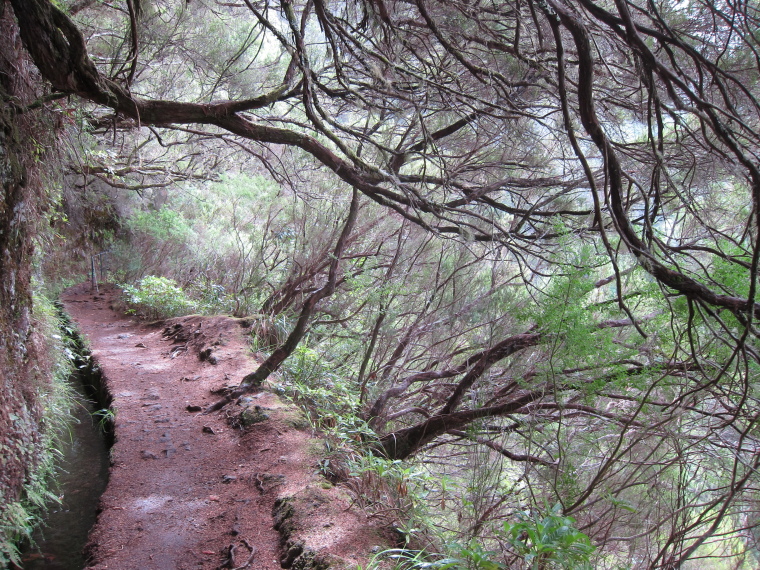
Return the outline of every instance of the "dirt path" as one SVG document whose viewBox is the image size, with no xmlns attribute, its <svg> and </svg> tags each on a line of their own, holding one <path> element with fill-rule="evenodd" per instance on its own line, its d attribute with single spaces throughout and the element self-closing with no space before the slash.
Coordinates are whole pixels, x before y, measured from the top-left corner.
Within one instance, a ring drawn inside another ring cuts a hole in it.
<svg viewBox="0 0 760 570">
<path fill-rule="evenodd" d="M 90 537 L 91 569 L 185 569 L 248 568 L 272 570 L 284 567 L 315 568 L 331 560 L 333 567 L 356 567 L 382 539 L 361 514 L 350 510 L 347 496 L 314 474 L 321 444 L 307 433 L 298 412 L 267 391 L 253 395 L 249 403 L 252 425 L 244 430 L 231 427 L 224 414 L 206 416 L 195 410 L 214 401 L 210 391 L 236 384 L 254 365 L 243 335 L 245 322 L 225 317 L 186 317 L 167 321 L 164 326 L 147 327 L 111 309 L 118 292 L 109 287 L 94 296 L 85 285 L 69 289 L 62 297 L 66 309 L 87 338 L 114 401 L 116 437 L 108 487 L 101 500 L 101 513 Z M 279 530 L 274 529 L 273 508 Z"/>
</svg>

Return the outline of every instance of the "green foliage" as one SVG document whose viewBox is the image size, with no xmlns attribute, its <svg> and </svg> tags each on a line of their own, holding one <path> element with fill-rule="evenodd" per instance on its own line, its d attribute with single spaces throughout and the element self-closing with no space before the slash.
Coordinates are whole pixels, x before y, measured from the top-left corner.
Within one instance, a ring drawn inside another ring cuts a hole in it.
<svg viewBox="0 0 760 570">
<path fill-rule="evenodd" d="M 388 550 L 380 553 L 369 568 L 379 567 L 380 560 L 391 560 L 398 570 L 446 569 L 455 570 L 498 570 L 517 567 L 533 570 L 579 570 L 592 568 L 590 558 L 595 549 L 586 535 L 575 528 L 575 521 L 572 517 L 564 516 L 559 503 L 544 514 L 526 511 L 517 513 L 518 522 L 505 522 L 492 539 L 491 544 L 509 544 L 515 554 L 522 562 L 521 566 L 507 565 L 503 559 L 504 553 L 487 548 L 486 541 L 473 538 L 466 542 L 453 541 L 446 544 L 445 554 L 437 554 L 405 548 Z M 369 462 L 364 465 L 364 470 L 372 470 L 379 477 L 395 477 L 410 467 L 397 466 L 394 462 L 384 470 L 378 470 L 377 462 Z"/>
<path fill-rule="evenodd" d="M 96 418 L 98 427 L 102 432 L 107 433 L 112 431 L 115 423 L 116 415 L 116 408 L 105 408 L 103 409 L 97 410 L 92 414 L 94 418 Z"/>
<path fill-rule="evenodd" d="M 743 297 L 748 297 L 750 281 L 750 273 L 748 269 L 730 260 L 739 260 L 745 263 L 751 263 L 750 255 L 745 251 L 731 244 L 722 244 L 724 252 L 728 259 L 717 257 L 714 258 L 713 265 L 710 272 L 711 278 L 721 285 L 728 294 Z"/>
<path fill-rule="evenodd" d="M 402 36 L 403 26 L 361 25 L 352 50 L 337 50 L 313 11 L 302 14 L 304 40 L 328 122 L 318 126 L 293 97 L 251 112 L 250 119 L 309 134 L 354 164 L 367 183 L 403 191 L 407 215 L 419 206 L 419 228 L 367 199 L 362 206 L 363 224 L 341 269 L 339 293 L 320 305 L 310 337 L 283 366 L 282 384 L 289 395 L 307 407 L 313 425 L 327 429 L 331 444 L 350 451 L 350 475 L 362 482 L 364 494 L 390 510 L 427 501 L 426 521 L 441 529 L 435 545 L 452 544 L 439 558 L 414 554 L 410 564 L 493 569 L 494 527 L 506 513 L 549 501 L 587 497 L 578 515 L 588 532 L 643 536 L 630 550 L 641 561 L 657 548 L 662 523 L 682 516 L 691 537 L 705 531 L 692 520 L 718 488 L 733 498 L 733 484 L 718 480 L 751 461 L 740 446 L 726 445 L 717 424 L 730 414 L 740 432 L 749 435 L 757 417 L 757 364 L 738 363 L 741 356 L 757 360 L 751 335 L 745 343 L 739 318 L 660 284 L 641 267 L 621 238 L 621 227 L 640 235 L 660 261 L 722 294 L 746 296 L 750 285 L 747 250 L 754 237 L 749 184 L 728 153 L 734 145 L 685 105 L 673 107 L 653 96 L 657 80 L 641 82 L 638 66 L 613 66 L 617 73 L 593 78 L 601 122 L 615 146 L 627 192 L 621 202 L 628 220 L 613 208 L 610 159 L 581 142 L 604 202 L 599 213 L 591 213 L 592 184 L 583 183 L 558 112 L 555 82 L 537 81 L 536 68 L 548 75 L 559 61 L 521 23 L 536 6 L 494 4 L 494 12 L 482 19 L 441 4 L 433 15 L 441 27 L 426 39 L 424 26 L 412 32 L 424 55 Z M 109 208 L 111 200 L 92 200 L 84 225 L 104 238 L 115 234 L 125 282 L 155 274 L 129 290 L 135 309 L 155 317 L 233 307 L 236 314 L 261 313 L 262 351 L 283 342 L 304 299 L 322 286 L 346 187 L 304 153 L 205 136 L 191 139 L 168 128 L 120 130 L 115 129 L 80 160 L 101 180 L 85 175 L 83 193 L 109 179 L 121 187 L 140 187 L 125 208 Z M 281 14 L 272 16 L 271 26 L 252 26 L 232 7 L 209 10 L 180 2 L 147 4 L 140 45 L 150 72 L 136 75 L 134 89 L 144 97 L 201 102 L 247 99 L 279 85 L 289 61 L 285 47 L 267 35 L 281 29 Z M 755 103 L 709 75 L 721 70 L 748 94 L 758 85 L 751 39 L 756 21 L 728 8 L 724 19 L 711 2 L 663 3 L 645 40 L 652 50 L 673 47 L 666 65 L 705 78 L 705 100 L 716 101 L 744 154 L 756 154 L 757 126 L 753 113 L 732 113 Z M 415 373 L 447 371 L 495 342 L 530 329 L 541 333 L 541 343 L 493 365 L 469 390 L 460 407 L 506 403 L 517 394 L 510 386 L 541 390 L 541 398 L 505 417 L 470 426 L 472 438 L 455 442 L 451 456 L 421 454 L 406 464 L 386 462 L 353 449 L 373 436 L 360 417 L 378 396 L 400 386 L 373 422 L 379 431 L 401 429 L 436 413 L 462 375 L 401 383 Z M 556 508 L 543 515 L 525 513 L 501 533 L 528 565 L 556 566 L 582 559 L 587 541 Z M 505 95 L 459 67 L 445 67 L 440 76 L 454 78 L 445 94 L 419 74 L 444 64 L 434 44 L 450 34 L 484 66 L 532 86 L 520 91 L 522 113 L 480 112 L 453 131 L 476 85 L 478 108 L 502 109 Z M 80 13 L 98 67 L 124 60 L 126 21 L 116 9 Z M 609 26 L 588 26 L 601 65 L 625 59 L 626 41 L 609 44 Z M 548 462 L 519 462 L 493 448 L 480 458 L 470 451 L 482 437 L 506 450 L 536 454 Z M 359 107 L 328 88 L 336 79 L 364 90 Z M 328 6 L 343 23 L 369 17 L 350 2 Z M 384 171 L 388 148 L 404 157 L 401 185 Z M 632 517 L 650 495 L 657 503 L 658 521 Z M 420 78 L 410 101 L 408 88 L 387 99 L 404 75 Z M 264 163 L 272 178 L 250 175 L 253 157 Z M 361 69 L 379 74 L 384 90 L 374 91 Z M 674 485 L 681 464 L 688 466 L 690 485 Z M 596 283 L 613 274 L 613 259 L 624 279 L 603 286 Z M 704 63 L 675 47 L 689 45 L 704 53 Z M 623 104 L 614 97 L 632 71 Z M 122 225 L 103 224 L 118 212 L 127 217 Z M 577 58 L 569 58 L 568 77 L 577 77 Z M 485 47 L 514 44 L 515 55 Z M 413 460 L 433 465 L 423 478 Z M 577 102 L 578 84 L 571 81 L 569 103 Z M 376 42 L 379 30 L 401 41 Z M 232 143 L 241 144 L 249 158 L 233 154 Z M 34 142 L 32 152 L 38 160 L 46 145 Z M 641 334 L 622 320 L 639 320 Z M 454 479 L 449 498 L 442 477 Z M 439 239 L 460 230 L 463 240 Z M 214 180 L 217 165 L 228 172 Z"/>
<path fill-rule="evenodd" d="M 517 514 L 519 522 L 512 524 L 504 523 L 504 532 L 508 541 L 532 570 L 542 570 L 550 568 L 560 568 L 568 570 L 591 568 L 589 558 L 595 549 L 587 536 L 574 527 L 575 519 L 562 515 L 562 505 L 558 503 L 545 515 L 532 514 L 528 510 Z"/>
<path fill-rule="evenodd" d="M 557 371 L 579 367 L 592 362 L 601 369 L 605 362 L 610 362 L 606 370 L 608 376 L 617 371 L 613 362 L 636 352 L 632 347 L 627 349 L 614 341 L 620 330 L 615 328 L 598 328 L 598 324 L 607 319 L 620 319 L 626 316 L 616 308 L 614 284 L 599 288 L 594 285 L 600 277 L 606 277 L 612 270 L 605 257 L 597 254 L 591 247 L 568 242 L 559 251 L 554 262 L 563 271 L 549 278 L 537 297 L 538 302 L 529 302 L 521 312 L 521 317 L 527 325 L 533 325 L 546 334 L 549 357 L 540 367 L 551 378 Z M 588 383 L 586 377 L 578 387 L 591 393 L 597 386 Z"/>
<path fill-rule="evenodd" d="M 499 555 L 497 552 L 484 549 L 480 543 L 473 539 L 465 547 L 457 544 L 453 545 L 452 549 L 461 568 L 469 570 L 499 570 L 508 568 L 503 564 L 495 561 L 494 558 Z"/>
<path fill-rule="evenodd" d="M 174 280 L 165 277 L 149 276 L 140 280 L 136 286 L 126 285 L 121 285 L 125 301 L 131 307 L 131 311 L 154 319 L 171 317 L 190 314 L 197 312 L 197 306 L 177 284 Z"/>
<path fill-rule="evenodd" d="M 138 211 L 130 218 L 128 227 L 134 232 L 153 238 L 159 241 L 166 241 L 173 240 L 179 243 L 184 243 L 190 236 L 192 231 L 184 217 L 181 213 L 164 206 L 157 210 Z"/>
<path fill-rule="evenodd" d="M 199 187 L 187 186 L 165 198 L 167 202 L 158 208 L 146 198 L 138 200 L 134 196 L 119 208 L 125 212 L 122 227 L 111 246 L 114 270 L 120 281 L 129 283 L 148 275 L 158 275 L 174 279 L 190 296 L 202 301 L 222 287 L 226 309 L 238 316 L 259 312 L 262 304 L 272 291 L 276 291 L 291 275 L 312 262 L 305 253 L 323 248 L 321 234 L 331 235 L 324 231 L 325 222 L 304 227 L 303 205 L 298 202 L 281 206 L 275 199 L 281 188 L 267 178 L 236 173 L 223 175 L 221 181 L 209 182 Z"/>
<path fill-rule="evenodd" d="M 477 541 L 473 540 L 466 546 L 456 544 L 450 545 L 451 555 L 446 556 L 436 555 L 431 555 L 425 552 L 405 549 L 393 549 L 382 552 L 377 559 L 394 561 L 396 569 L 401 570 L 507 570 L 507 566 L 494 560 L 498 552 L 485 550 Z"/>
<path fill-rule="evenodd" d="M 419 551 L 404 549 L 391 549 L 381 553 L 377 560 L 388 560 L 395 563 L 394 570 L 401 570 L 499 570 L 506 567 L 483 558 L 477 557 L 469 561 L 464 559 L 452 557 L 436 557 L 429 555 L 423 551 Z M 468 562 L 472 562 L 477 565 L 469 565 Z M 377 567 L 371 565 L 370 568 Z"/>
<path fill-rule="evenodd" d="M 121 286 L 123 293 L 123 298 L 130 307 L 130 311 L 149 318 L 157 319 L 192 314 L 210 314 L 224 312 L 230 309 L 230 303 L 222 286 L 212 285 L 206 288 L 196 288 L 195 299 L 189 295 L 172 279 L 164 277 L 148 276 L 139 281 L 136 286 L 125 284 Z"/>
<path fill-rule="evenodd" d="M 359 404 L 356 389 L 333 361 L 326 359 L 324 354 L 318 352 L 309 346 L 307 337 L 296 349 L 289 359 L 282 366 L 283 386 L 286 395 L 303 407 L 313 425 L 327 430 L 331 436 L 344 443 L 353 444 L 373 436 L 372 432 L 358 415 Z"/>
<path fill-rule="evenodd" d="M 5 568 L 10 563 L 21 565 L 20 555 L 18 549 L 18 544 L 25 539 L 30 539 L 32 532 L 39 521 L 33 505 L 22 500 L 11 502 L 5 505 L 0 520 L 0 562 Z"/>
</svg>

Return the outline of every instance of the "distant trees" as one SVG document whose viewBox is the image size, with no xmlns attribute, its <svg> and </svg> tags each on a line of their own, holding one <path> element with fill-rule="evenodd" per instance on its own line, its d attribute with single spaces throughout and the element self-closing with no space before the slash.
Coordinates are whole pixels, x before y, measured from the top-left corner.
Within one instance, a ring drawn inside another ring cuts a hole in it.
<svg viewBox="0 0 760 570">
<path fill-rule="evenodd" d="M 674 568 L 697 556 L 753 559 L 760 525 L 756 471 L 760 463 L 757 326 L 758 210 L 760 203 L 759 9 L 753 2 L 561 1 L 400 1 L 162 2 L 72 5 L 70 14 L 47 0 L 11 0 L 26 48 L 55 91 L 88 100 L 84 121 L 118 131 L 130 130 L 146 144 L 164 147 L 181 134 L 187 143 L 240 149 L 311 204 L 310 179 L 358 192 L 372 203 L 366 215 L 383 217 L 383 226 L 345 249 L 344 258 L 361 252 L 344 271 L 344 298 L 328 305 L 352 344 L 357 388 L 366 418 L 380 436 L 379 447 L 392 458 L 475 445 L 519 469 L 524 503 L 559 500 L 606 555 L 637 567 Z M 312 260 L 268 297 L 266 310 L 298 307 L 321 287 L 336 283 L 335 259 Z M 150 171 L 134 169 L 134 157 L 119 163 L 118 175 L 132 181 Z M 114 180 L 102 166 L 86 165 L 78 173 Z M 307 159 L 322 169 L 296 178 Z"/>
</svg>

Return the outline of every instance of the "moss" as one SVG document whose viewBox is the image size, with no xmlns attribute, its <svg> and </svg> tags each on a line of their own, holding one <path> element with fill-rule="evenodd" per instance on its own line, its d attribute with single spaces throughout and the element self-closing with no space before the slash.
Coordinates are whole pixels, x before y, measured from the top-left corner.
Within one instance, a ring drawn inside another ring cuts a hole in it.
<svg viewBox="0 0 760 570">
<path fill-rule="evenodd" d="M 284 549 L 280 559 L 281 565 L 284 568 L 292 568 L 298 559 L 302 556 L 304 549 L 303 543 L 300 541 L 288 541 Z"/>
<path fill-rule="evenodd" d="M 256 424 L 269 420 L 269 415 L 258 404 L 253 406 L 250 406 L 241 411 L 237 417 L 237 421 L 240 427 L 247 428 Z"/>
<path fill-rule="evenodd" d="M 309 549 L 308 551 L 304 552 L 295 560 L 291 566 L 292 570 L 328 570 L 331 566 L 329 560 L 321 556 L 317 553 Z"/>
<path fill-rule="evenodd" d="M 307 449 L 307 453 L 311 456 L 320 459 L 324 458 L 327 453 L 326 445 L 324 440 L 314 439 L 309 441 Z"/>
<path fill-rule="evenodd" d="M 274 528 L 278 531 L 285 540 L 289 539 L 294 530 L 294 517 L 295 511 L 292 498 L 289 497 L 285 498 L 280 498 L 276 500 L 273 509 Z"/>
<path fill-rule="evenodd" d="M 311 425 L 304 413 L 299 409 L 292 406 L 282 412 L 282 422 L 295 429 L 303 431 L 311 429 Z"/>
</svg>

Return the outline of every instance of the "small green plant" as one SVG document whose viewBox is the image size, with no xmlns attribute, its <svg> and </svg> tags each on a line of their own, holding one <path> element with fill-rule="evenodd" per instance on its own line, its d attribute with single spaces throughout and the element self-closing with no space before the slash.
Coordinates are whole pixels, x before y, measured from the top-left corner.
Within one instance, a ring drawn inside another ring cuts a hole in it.
<svg viewBox="0 0 760 570">
<path fill-rule="evenodd" d="M 473 540 L 466 546 L 456 544 L 451 545 L 452 555 L 446 556 L 429 554 L 424 551 L 405 549 L 392 549 L 381 552 L 370 562 L 369 569 L 378 568 L 378 564 L 383 560 L 394 562 L 394 570 L 506 570 L 507 566 L 493 560 L 497 553 L 485 550 L 477 541 Z"/>
<path fill-rule="evenodd" d="M 197 312 L 197 306 L 174 280 L 163 277 L 153 276 L 147 276 L 140 280 L 137 286 L 121 285 L 125 300 L 130 307 L 130 312 L 140 314 L 152 319 L 165 318 L 189 314 Z"/>
<path fill-rule="evenodd" d="M 439 560 L 431 560 L 431 556 L 423 551 L 404 549 L 388 549 L 377 554 L 367 567 L 373 570 L 379 567 L 380 561 L 392 561 L 394 570 L 458 570 L 457 561 L 449 558 L 442 558 Z"/>
<path fill-rule="evenodd" d="M 504 526 L 504 532 L 508 541 L 531 570 L 544 570 L 554 568 L 577 570 L 584 568 L 591 568 L 589 558 L 596 548 L 590 544 L 589 537 L 574 527 L 575 521 L 572 517 L 562 515 L 561 503 L 557 503 L 546 515 L 532 514 L 529 510 L 517 514 L 519 521 L 513 524 L 506 522 Z"/>
<path fill-rule="evenodd" d="M 535 570 L 548 570 L 553 569 L 572 570 L 591 569 L 590 556 L 595 550 L 588 537 L 574 527 L 575 521 L 572 517 L 563 516 L 559 502 L 545 515 L 535 514 L 525 511 L 517 514 L 518 523 L 505 523 L 502 536 L 524 563 L 520 568 Z M 452 543 L 447 546 L 448 555 L 430 554 L 423 551 L 404 549 L 392 549 L 381 552 L 371 562 L 368 568 L 377 568 L 382 560 L 393 562 L 395 570 L 504 570 L 518 566 L 508 566 L 497 560 L 500 554 L 486 549 L 479 541 L 472 539 L 468 544 Z"/>
<path fill-rule="evenodd" d="M 97 421 L 98 428 L 105 433 L 110 432 L 113 428 L 115 422 L 116 412 L 115 408 L 105 408 L 93 412 L 92 415 Z"/>
</svg>

